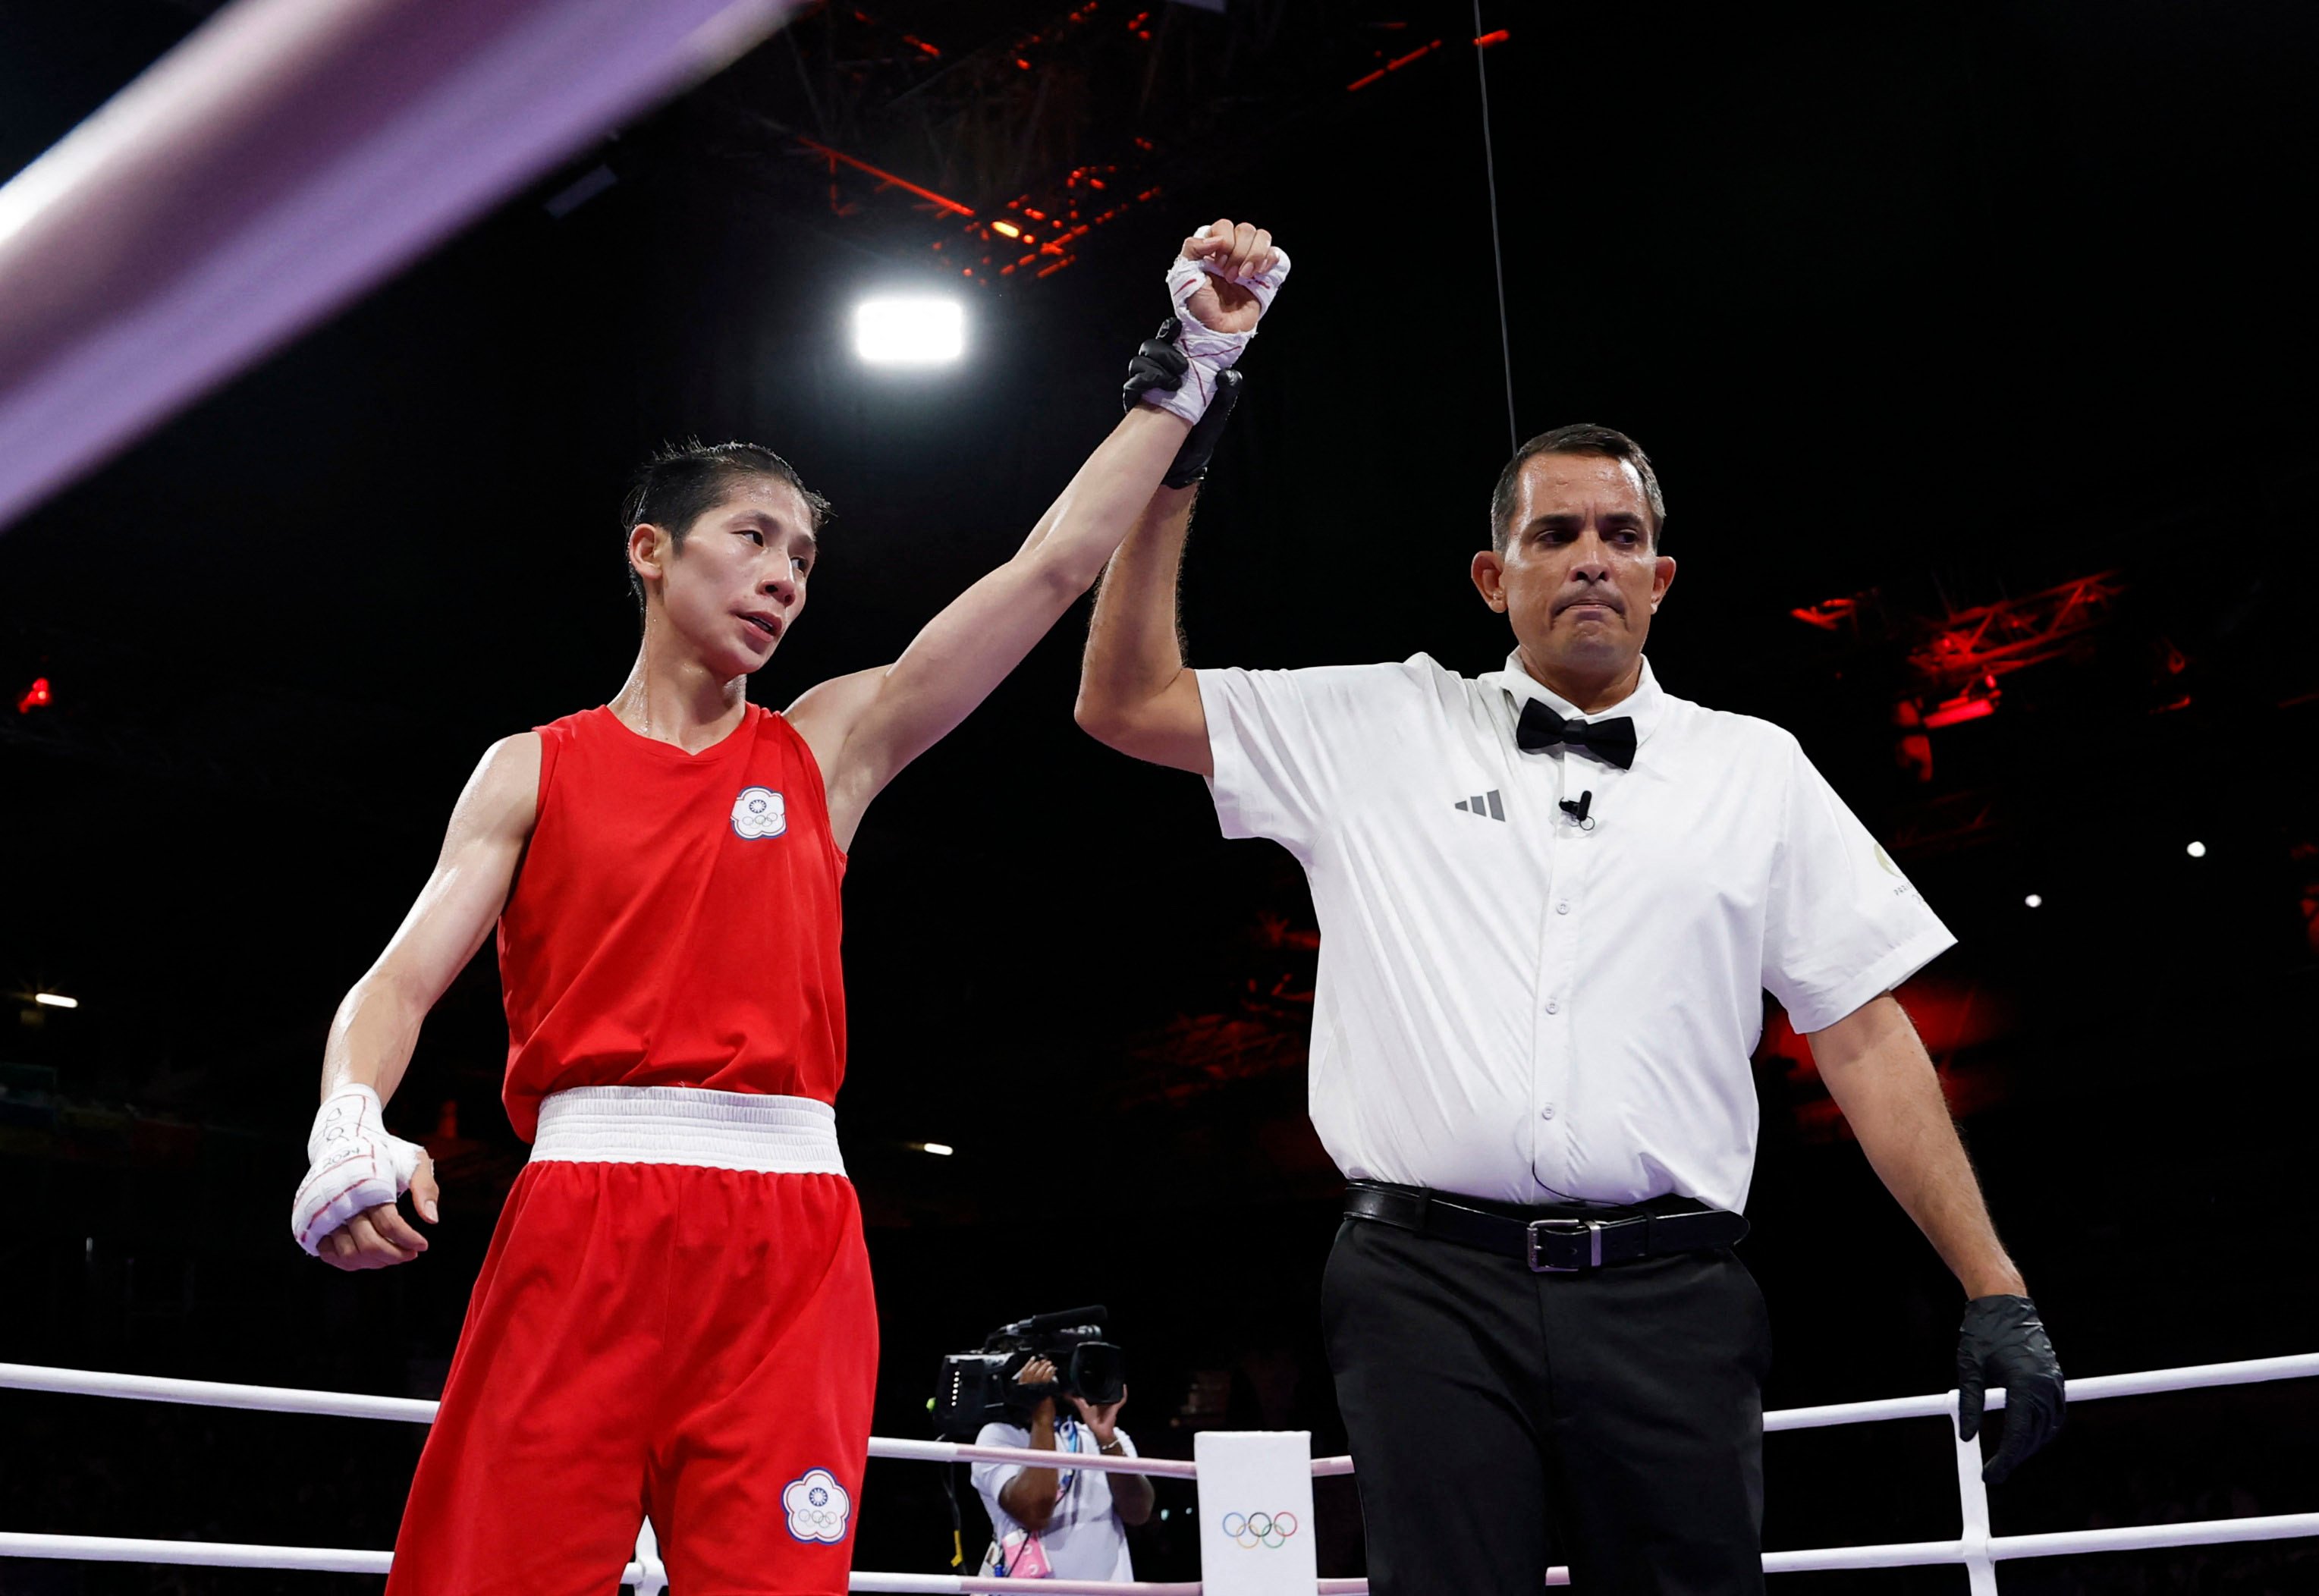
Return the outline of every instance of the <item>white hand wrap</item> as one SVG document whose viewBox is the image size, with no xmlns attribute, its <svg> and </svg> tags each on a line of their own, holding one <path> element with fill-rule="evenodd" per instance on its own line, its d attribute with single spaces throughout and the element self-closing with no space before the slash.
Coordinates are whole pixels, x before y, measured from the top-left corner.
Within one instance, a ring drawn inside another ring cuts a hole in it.
<svg viewBox="0 0 2319 1596">
<path fill-rule="evenodd" d="M 409 1186 L 426 1154 L 421 1147 L 389 1134 L 383 1125 L 383 1105 L 374 1088 L 357 1084 L 342 1088 L 321 1104 L 308 1140 L 311 1168 L 293 1202 L 293 1231 L 301 1248 L 315 1255 L 322 1240 L 367 1208 L 393 1203 Z"/>
<path fill-rule="evenodd" d="M 1204 274 L 1222 277 L 1225 275 L 1206 262 L 1195 262 L 1179 255 L 1166 275 L 1170 296 L 1181 326 L 1178 342 L 1191 365 L 1176 390 L 1147 389 L 1141 400 L 1196 425 L 1214 394 L 1217 373 L 1233 365 L 1256 331 L 1223 332 L 1210 329 L 1197 320 L 1188 306 Z M 1276 248 L 1273 266 L 1260 275 L 1225 278 L 1250 291 L 1258 300 L 1259 320 L 1291 269 L 1286 252 Z M 1203 227 L 1194 238 L 1205 238 L 1208 230 Z"/>
</svg>

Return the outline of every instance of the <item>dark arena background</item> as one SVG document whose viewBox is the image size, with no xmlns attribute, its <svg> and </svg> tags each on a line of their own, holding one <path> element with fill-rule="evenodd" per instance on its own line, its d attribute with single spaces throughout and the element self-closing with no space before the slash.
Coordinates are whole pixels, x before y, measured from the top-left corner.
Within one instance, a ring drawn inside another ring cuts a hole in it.
<svg viewBox="0 0 2319 1596">
<path fill-rule="evenodd" d="M 438 1159 L 446 1191 L 434 1251 L 410 1267 L 347 1276 L 303 1258 L 284 1232 L 330 1014 L 408 907 L 465 775 L 490 741 L 608 698 L 636 646 L 614 531 L 624 474 L 664 438 L 762 440 L 836 505 L 809 618 L 750 690 L 774 708 L 821 678 L 889 660 L 942 602 L 1008 553 L 1115 417 L 1124 359 L 1166 310 L 1160 271 L 1183 233 L 1222 214 L 1270 227 L 1297 261 L 1202 499 L 1182 601 L 1193 663 L 1287 666 L 1431 655 L 1472 674 L 1508 646 L 1465 574 L 1511 432 L 1601 420 L 1643 440 L 1664 474 L 1681 578 L 1651 641 L 1670 691 L 1788 726 L 1961 939 L 1905 990 L 2010 1244 L 2072 1376 L 2317 1351 L 2319 488 L 2311 256 L 2319 13 L 2295 4 L 1990 3 L 1772 8 L 1510 4 L 1131 0 L 807 5 L 726 69 L 582 149 L 407 268 L 20 516 L 0 553 L 0 1360 L 397 1395 L 438 1393 L 485 1241 L 524 1154 L 497 1101 L 507 1037 L 489 948 L 435 1011 L 389 1118 Z M 1120 758 L 1071 724 L 1085 606 L 869 813 L 845 883 L 851 1058 L 839 1125 L 869 1222 L 882 1330 L 877 1433 L 924 1437 L 937 1358 L 1028 1312 L 1101 1301 L 1130 1361 L 1126 1426 L 1145 1452 L 1187 1457 L 1202 1428 L 1300 1428 L 1343 1449 L 1315 1303 L 1341 1186 L 1304 1112 L 1317 930 L 1302 874 L 1270 843 L 1222 842 L 1200 781 Z M 362 1547 L 391 1546 L 422 1430 L 391 1425 L 0 1391 L 0 1529 Z M 1953 1384 L 1958 1288 L 1872 1172 L 1776 1010 L 1755 1062 L 1764 1130 L 1744 1253 L 1773 1309 L 1773 1408 L 1938 1391 Z M 1999 1534 L 2319 1510 L 2319 1385 L 2295 1381 L 2075 1405 L 2057 1441 L 1991 1498 Z M 20 170 L 206 19 L 202 0 L 14 0 L 0 8 L 0 173 Z M 1954 1537 L 1956 1492 L 1935 1419 L 1770 1438 L 1767 1549 Z M 2319 1540 L 2008 1562 L 2007 1592 L 2319 1591 Z M 857 1567 L 947 1571 L 952 1526 L 935 1467 L 873 1462 L 862 1500 Z M 966 358 L 925 372 L 864 367 L 848 345 L 848 307 L 867 290 L 929 286 L 967 305 Z M 0 1559 L 5 1592 L 377 1591 L 373 1577 Z M 1139 1579 L 1197 1577 L 1188 1484 L 1161 1481 L 1155 1520 L 1132 1536 Z M 1773 1590 L 1963 1592 L 1962 1568 L 1785 1575 Z M 1352 1486 L 1319 1485 L 1322 1573 L 1363 1571 Z M 959 1469 L 969 1565 L 987 1536 Z"/>
</svg>

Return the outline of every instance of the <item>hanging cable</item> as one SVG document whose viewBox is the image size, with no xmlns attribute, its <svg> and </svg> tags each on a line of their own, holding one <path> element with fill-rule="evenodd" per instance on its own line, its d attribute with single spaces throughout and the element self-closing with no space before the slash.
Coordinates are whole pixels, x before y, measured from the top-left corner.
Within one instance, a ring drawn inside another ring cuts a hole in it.
<svg viewBox="0 0 2319 1596">
<path fill-rule="evenodd" d="M 1483 136 L 1501 333 L 1502 355 L 1510 439 L 1509 455 L 1520 447 L 1520 433 L 1516 417 L 1511 357 L 1511 345 L 1502 249 L 1484 53 L 1479 43 L 1484 35 L 1480 0 L 1474 0 L 1474 34 L 1481 103 Z"/>
</svg>

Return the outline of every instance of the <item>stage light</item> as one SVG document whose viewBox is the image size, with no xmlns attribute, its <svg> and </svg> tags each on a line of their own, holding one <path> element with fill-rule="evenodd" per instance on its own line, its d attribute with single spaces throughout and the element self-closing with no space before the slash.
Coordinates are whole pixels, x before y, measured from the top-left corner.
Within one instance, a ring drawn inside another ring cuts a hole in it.
<svg viewBox="0 0 2319 1596">
<path fill-rule="evenodd" d="M 855 349 L 864 363 L 879 365 L 937 365 L 957 360 L 963 353 L 965 338 L 964 306 L 955 300 L 928 296 L 874 298 L 859 302 L 854 312 Z"/>
<path fill-rule="evenodd" d="M 934 1156 L 945 1157 L 953 1156 L 954 1149 L 949 1144 L 932 1141 L 911 1144 L 918 1150 Z"/>
<path fill-rule="evenodd" d="M 77 999 L 54 993 L 41 992 L 33 994 L 35 1003 L 41 1005 L 64 1009 L 76 1009 L 79 1006 Z"/>
<path fill-rule="evenodd" d="M 2026 906 L 2034 909 L 2040 907 L 2044 901 L 2040 894 L 2031 893 L 2026 896 L 2024 900 Z"/>
<path fill-rule="evenodd" d="M 2188 856 L 2194 859 L 2204 858 L 2207 849 L 2202 841 L 2194 840 L 2188 843 L 2186 851 Z"/>
<path fill-rule="evenodd" d="M 1928 729 L 1937 729 L 1991 716 L 1995 711 L 1999 694 L 1991 690 L 1983 697 L 1974 697 L 1969 692 L 1944 701 L 1923 717 L 1922 725 Z"/>
</svg>

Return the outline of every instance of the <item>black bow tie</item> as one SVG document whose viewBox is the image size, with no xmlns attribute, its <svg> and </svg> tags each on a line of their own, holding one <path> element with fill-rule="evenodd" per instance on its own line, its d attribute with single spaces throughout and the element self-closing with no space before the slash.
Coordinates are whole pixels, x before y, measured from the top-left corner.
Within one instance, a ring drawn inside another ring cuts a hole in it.
<svg viewBox="0 0 2319 1596">
<path fill-rule="evenodd" d="M 1633 718 L 1624 717 L 1593 722 L 1564 717 L 1544 703 L 1534 699 L 1525 702 L 1517 728 L 1517 744 L 1524 753 L 1539 751 L 1558 743 L 1584 750 L 1620 769 L 1631 769 L 1638 742 Z"/>
</svg>

